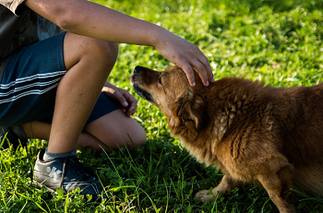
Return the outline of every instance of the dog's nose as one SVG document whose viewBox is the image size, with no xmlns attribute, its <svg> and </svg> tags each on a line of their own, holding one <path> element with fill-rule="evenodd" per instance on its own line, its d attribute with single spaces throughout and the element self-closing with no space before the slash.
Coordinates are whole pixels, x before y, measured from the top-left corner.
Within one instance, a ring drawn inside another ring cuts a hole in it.
<svg viewBox="0 0 323 213">
<path fill-rule="evenodd" d="M 136 66 L 134 70 L 134 74 L 137 74 L 144 68 L 140 66 Z"/>
</svg>

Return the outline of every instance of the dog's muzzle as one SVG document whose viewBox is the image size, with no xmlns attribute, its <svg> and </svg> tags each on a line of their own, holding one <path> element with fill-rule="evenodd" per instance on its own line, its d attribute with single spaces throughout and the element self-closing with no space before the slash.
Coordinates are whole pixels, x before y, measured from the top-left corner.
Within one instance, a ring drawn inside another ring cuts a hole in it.
<svg viewBox="0 0 323 213">
<path fill-rule="evenodd" d="M 143 67 L 137 66 L 136 66 L 134 70 L 134 74 L 131 77 L 131 81 L 133 84 L 135 92 L 141 97 L 152 103 L 154 103 L 152 98 L 151 94 L 146 91 L 140 87 L 136 80 L 136 76 L 140 73 L 141 69 L 143 69 Z"/>
</svg>

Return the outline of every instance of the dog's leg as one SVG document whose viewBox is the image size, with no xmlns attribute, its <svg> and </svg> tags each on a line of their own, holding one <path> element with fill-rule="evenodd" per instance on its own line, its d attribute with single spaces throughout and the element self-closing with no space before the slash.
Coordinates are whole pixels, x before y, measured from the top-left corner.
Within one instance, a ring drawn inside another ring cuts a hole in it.
<svg viewBox="0 0 323 213">
<path fill-rule="evenodd" d="M 288 166 L 281 168 L 276 174 L 264 175 L 259 175 L 257 176 L 258 180 L 266 190 L 270 197 L 281 213 L 296 213 L 296 211 L 294 207 L 290 202 L 290 197 L 292 184 L 290 170 L 291 172 L 290 166 Z"/>
<path fill-rule="evenodd" d="M 243 182 L 236 180 L 234 180 L 231 176 L 227 175 L 224 175 L 221 181 L 218 186 L 212 189 L 212 194 L 209 193 L 210 190 L 204 190 L 200 191 L 196 194 L 196 198 L 201 201 L 205 202 L 209 202 L 211 201 L 217 196 L 218 192 L 220 193 L 219 197 L 222 196 L 229 191 L 237 187 L 239 187 L 243 185 Z"/>
</svg>

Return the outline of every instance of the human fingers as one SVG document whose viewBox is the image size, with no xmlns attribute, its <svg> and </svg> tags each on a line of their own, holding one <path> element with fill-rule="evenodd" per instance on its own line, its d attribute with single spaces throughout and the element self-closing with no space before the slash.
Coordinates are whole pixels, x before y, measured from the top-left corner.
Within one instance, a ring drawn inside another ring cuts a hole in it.
<svg viewBox="0 0 323 213">
<path fill-rule="evenodd" d="M 210 81 L 212 82 L 214 81 L 212 71 L 209 63 L 207 57 L 203 53 L 196 45 L 189 42 L 188 41 L 173 34 L 168 34 L 169 37 L 165 36 L 164 39 L 166 38 L 166 42 L 161 42 L 159 46 L 156 46 L 156 49 L 166 58 L 175 64 L 183 69 L 191 86 L 195 86 L 194 69 L 198 73 L 204 85 L 208 86 Z"/>
<path fill-rule="evenodd" d="M 210 65 L 208 58 L 201 52 L 202 55 L 200 56 L 199 61 L 200 63 L 204 68 L 206 72 L 208 80 L 211 82 L 214 82 L 214 78 L 211 66 Z M 199 70 L 198 72 L 199 69 L 197 67 L 197 71 L 199 74 Z"/>
<path fill-rule="evenodd" d="M 212 71 L 209 63 L 208 60 L 200 50 L 199 52 L 199 50 L 194 53 L 189 54 L 191 55 L 186 54 L 187 57 L 177 62 L 177 65 L 181 67 L 184 71 L 185 72 L 189 82 L 191 86 L 195 86 L 195 82 L 193 70 L 197 72 L 201 79 L 203 84 L 208 87 L 209 83 L 210 82 L 214 82 L 214 79 Z"/>
<path fill-rule="evenodd" d="M 131 116 L 132 115 L 136 112 L 137 108 L 137 100 L 127 91 L 120 89 L 120 92 L 126 100 L 127 104 L 126 108 L 125 106 L 124 109 L 124 110 L 127 116 Z"/>
<path fill-rule="evenodd" d="M 110 98 L 115 100 L 121 104 L 123 108 L 124 107 L 128 107 L 128 102 L 124 96 L 120 91 L 119 88 L 105 87 L 102 90 L 103 94 L 104 94 Z"/>
<path fill-rule="evenodd" d="M 182 65 L 178 63 L 179 64 L 175 64 L 178 66 L 182 68 L 185 73 L 189 83 L 192 87 L 196 85 L 195 80 L 193 68 L 187 63 L 186 64 L 182 64 Z"/>
<path fill-rule="evenodd" d="M 209 82 L 213 82 L 214 80 L 212 70 L 207 57 L 205 55 L 197 46 L 187 41 L 191 49 L 190 50 L 187 55 L 186 53 L 186 59 L 190 64 L 194 70 L 198 73 L 204 85 L 207 86 L 209 85 Z"/>
<path fill-rule="evenodd" d="M 211 67 L 206 57 L 196 60 L 193 63 L 192 61 L 192 66 L 196 72 L 197 72 L 201 79 L 204 85 L 207 86 L 209 85 L 209 82 L 214 82 L 214 79 Z"/>
</svg>

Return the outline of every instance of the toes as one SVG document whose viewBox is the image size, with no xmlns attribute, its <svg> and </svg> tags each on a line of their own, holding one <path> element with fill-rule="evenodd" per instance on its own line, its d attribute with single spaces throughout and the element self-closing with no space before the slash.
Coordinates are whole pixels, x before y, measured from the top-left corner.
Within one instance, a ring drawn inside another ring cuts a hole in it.
<svg viewBox="0 0 323 213">
<path fill-rule="evenodd" d="M 201 201 L 204 202 L 209 202 L 213 200 L 213 196 L 209 190 L 201 190 L 203 191 L 199 191 L 196 195 L 196 198 Z"/>
</svg>

